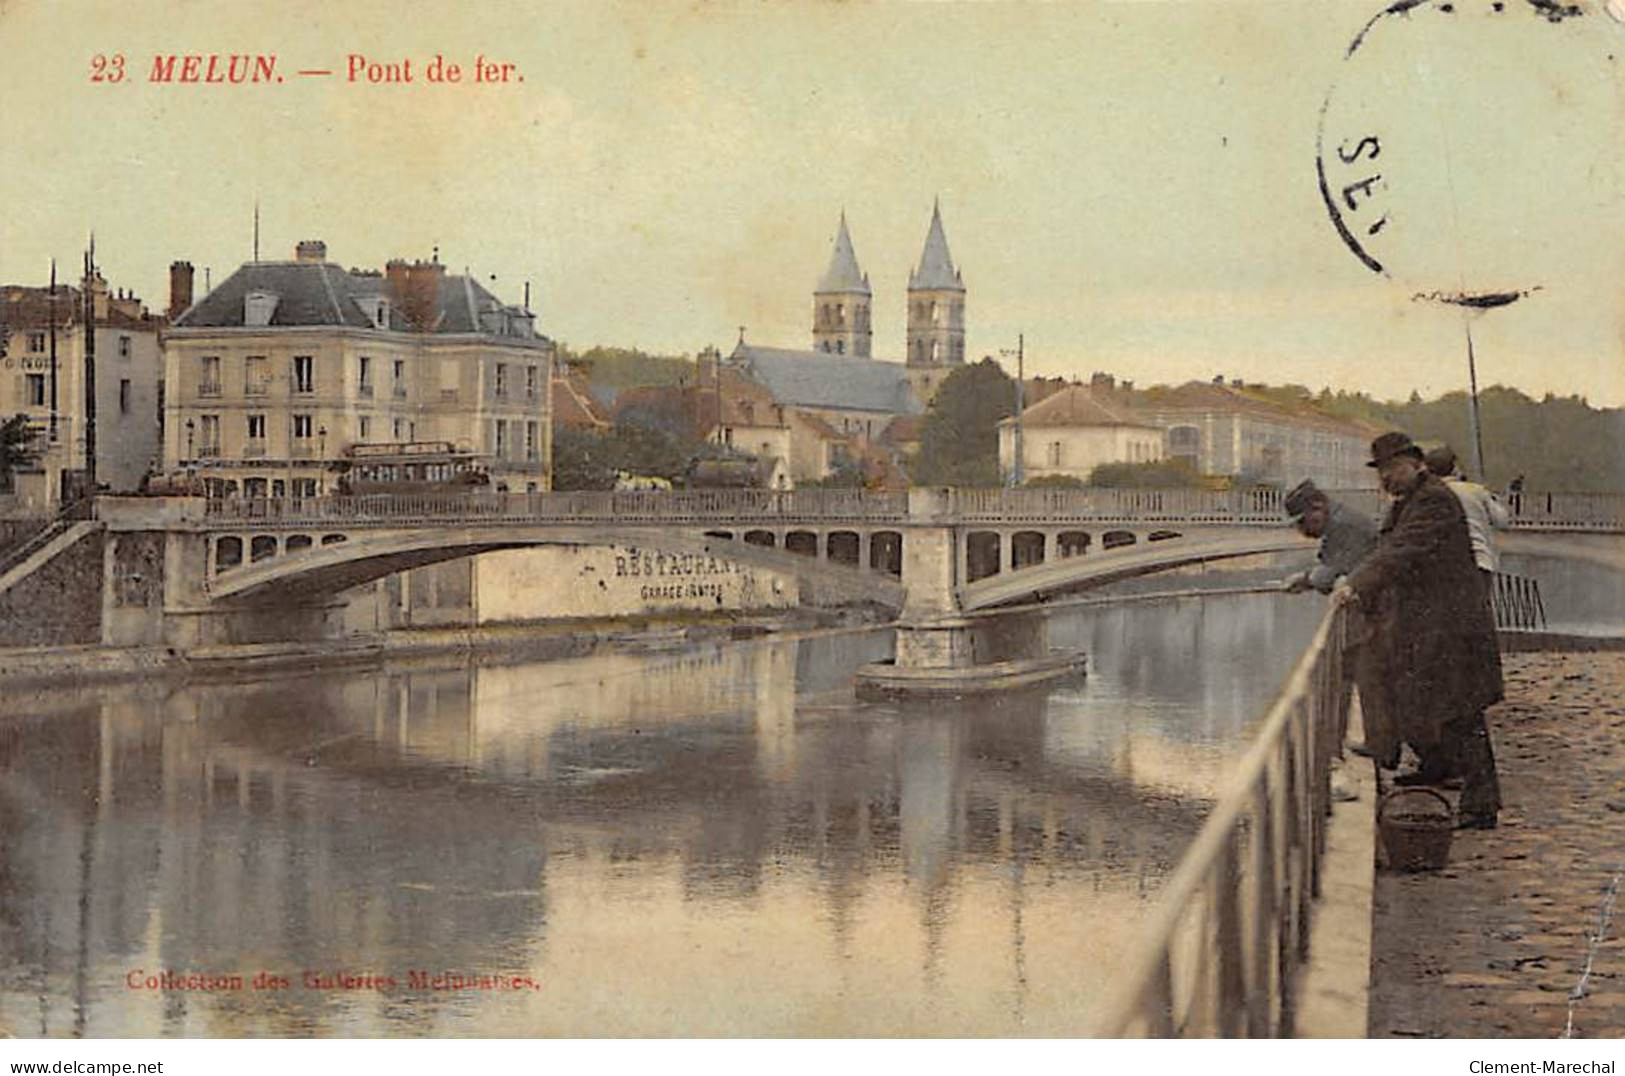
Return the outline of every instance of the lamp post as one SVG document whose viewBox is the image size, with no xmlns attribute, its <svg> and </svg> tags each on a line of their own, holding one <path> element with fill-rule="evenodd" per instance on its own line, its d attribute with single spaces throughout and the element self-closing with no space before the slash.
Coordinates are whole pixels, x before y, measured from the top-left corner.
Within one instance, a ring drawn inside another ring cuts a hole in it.
<svg viewBox="0 0 1625 1076">
<path fill-rule="evenodd" d="M 1476 371 L 1476 359 L 1471 329 L 1473 319 L 1484 311 L 1507 306 L 1528 295 L 1530 291 L 1541 290 L 1537 287 L 1532 289 L 1487 293 L 1453 293 L 1433 292 L 1414 295 L 1412 299 L 1439 302 L 1463 308 L 1469 380 L 1468 413 L 1469 432 L 1473 457 L 1473 479 L 1482 483 L 1487 482 L 1479 406 Z"/>
<path fill-rule="evenodd" d="M 189 417 L 184 424 L 186 435 L 186 457 L 183 463 L 189 469 L 195 461 L 194 452 L 195 420 Z"/>
<path fill-rule="evenodd" d="M 317 496 L 325 495 L 326 444 L 327 428 L 323 425 L 318 428 L 318 461 Z"/>
</svg>

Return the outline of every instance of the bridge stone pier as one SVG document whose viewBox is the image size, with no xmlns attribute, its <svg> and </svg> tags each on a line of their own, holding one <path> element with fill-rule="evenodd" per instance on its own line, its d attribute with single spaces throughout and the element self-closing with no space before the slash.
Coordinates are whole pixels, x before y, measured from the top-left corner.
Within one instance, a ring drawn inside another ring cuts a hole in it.
<svg viewBox="0 0 1625 1076">
<path fill-rule="evenodd" d="M 96 524 L 103 529 L 102 642 L 108 645 L 166 645 L 185 650 L 214 644 L 324 639 L 339 634 L 344 591 L 402 571 L 497 550 L 541 546 L 631 546 L 653 552 L 676 575 L 712 557 L 794 574 L 805 602 L 824 604 L 864 601 L 899 612 L 898 664 L 955 667 L 1045 650 L 1042 623 L 1000 618 L 996 632 L 978 611 L 1020 605 L 1119 578 L 1223 559 L 1314 548 L 1287 526 L 1278 491 L 1126 490 L 1086 488 L 1005 490 L 793 491 L 734 490 L 339 497 L 293 500 L 103 497 L 97 503 Z M 1617 550 L 1625 522 L 1625 498 L 1543 494 L 1524 501 L 1540 510 L 1518 520 L 1518 530 L 1582 534 Z M 1341 495 L 1375 514 L 1381 504 L 1374 490 Z"/>
</svg>

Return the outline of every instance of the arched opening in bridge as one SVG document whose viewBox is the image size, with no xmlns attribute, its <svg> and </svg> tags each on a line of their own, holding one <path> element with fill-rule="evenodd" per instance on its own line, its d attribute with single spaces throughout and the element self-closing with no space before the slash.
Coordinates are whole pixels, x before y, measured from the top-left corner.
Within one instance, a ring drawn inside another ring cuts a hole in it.
<svg viewBox="0 0 1625 1076">
<path fill-rule="evenodd" d="M 243 547 L 241 539 L 235 536 L 224 536 L 216 540 L 215 551 L 215 567 L 217 571 L 233 568 L 241 564 L 243 555 Z"/>
<path fill-rule="evenodd" d="M 726 540 L 732 540 L 734 536 L 733 532 L 724 530 L 718 530 L 714 531 L 705 531 L 705 537 Z"/>
<path fill-rule="evenodd" d="M 1151 532 L 1147 537 L 1147 542 L 1155 542 L 1176 539 L 1183 536 L 1180 532 L 1164 529 Z"/>
<path fill-rule="evenodd" d="M 321 545 L 326 546 L 340 544 L 347 541 L 347 536 L 340 534 L 330 534 L 322 536 Z"/>
<path fill-rule="evenodd" d="M 900 533 L 892 531 L 879 531 L 871 534 L 870 547 L 870 569 L 899 577 L 902 573 L 902 537 Z"/>
<path fill-rule="evenodd" d="M 1137 540 L 1135 535 L 1129 531 L 1115 530 L 1106 532 L 1102 537 L 1102 546 L 1104 551 L 1136 544 Z"/>
<path fill-rule="evenodd" d="M 250 562 L 258 562 L 276 556 L 278 551 L 278 542 L 276 536 L 266 535 L 257 535 L 252 537 L 250 545 Z"/>
<path fill-rule="evenodd" d="M 288 537 L 284 544 L 285 552 L 290 553 L 310 548 L 314 542 L 310 535 L 297 534 Z"/>
<path fill-rule="evenodd" d="M 983 531 L 974 531 L 967 534 L 966 541 L 967 582 L 975 582 L 999 573 L 1000 567 L 1001 537 L 997 532 Z"/>
<path fill-rule="evenodd" d="M 835 531 L 828 534 L 826 538 L 826 550 L 828 561 L 855 567 L 860 564 L 860 539 L 857 533 L 849 531 Z"/>
<path fill-rule="evenodd" d="M 813 531 L 789 531 L 785 536 L 784 545 L 785 551 L 811 557 L 816 557 L 818 549 L 818 536 Z"/>
<path fill-rule="evenodd" d="M 1035 531 L 1018 531 L 1011 535 L 1011 546 L 1012 568 L 1020 569 L 1043 564 L 1045 560 L 1045 534 Z"/>
<path fill-rule="evenodd" d="M 1081 531 L 1062 531 L 1057 536 L 1057 549 L 1058 557 L 1062 559 L 1086 555 L 1093 537 L 1087 532 Z"/>
<path fill-rule="evenodd" d="M 743 538 L 744 543 L 770 548 L 774 548 L 776 544 L 776 537 L 773 532 L 764 530 L 751 530 L 744 533 Z"/>
</svg>

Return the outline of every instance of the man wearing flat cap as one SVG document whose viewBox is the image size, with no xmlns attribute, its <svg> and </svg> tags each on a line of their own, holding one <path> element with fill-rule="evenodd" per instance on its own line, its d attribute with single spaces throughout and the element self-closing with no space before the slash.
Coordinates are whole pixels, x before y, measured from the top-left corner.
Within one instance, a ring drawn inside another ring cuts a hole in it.
<svg viewBox="0 0 1625 1076">
<path fill-rule="evenodd" d="M 1492 613 L 1485 585 L 1474 561 L 1466 520 L 1460 501 L 1424 465 L 1422 452 L 1405 433 L 1389 432 L 1372 441 L 1370 466 L 1377 468 L 1383 489 L 1395 498 L 1380 529 L 1377 547 L 1337 590 L 1335 599 L 1375 611 L 1375 644 L 1383 650 L 1388 705 L 1403 738 L 1415 747 L 1423 764 L 1420 779 L 1431 782 L 1458 775 L 1464 781 L 1457 825 L 1466 828 L 1493 828 L 1501 804 L 1492 749 L 1483 711 L 1503 697 L 1503 682 Z"/>
<path fill-rule="evenodd" d="M 1351 574 L 1377 545 L 1377 526 L 1365 515 L 1331 499 L 1308 478 L 1286 494 L 1282 505 L 1302 535 L 1320 540 L 1315 566 L 1289 577 L 1283 585 L 1290 593 L 1311 589 L 1330 594 L 1337 582 Z M 1356 609 L 1344 655 L 1360 695 L 1366 742 L 1354 749 L 1390 769 L 1398 764 L 1401 743 L 1385 708 L 1386 682 L 1380 663 L 1380 649 L 1373 645 L 1374 622 L 1368 609 Z"/>
</svg>

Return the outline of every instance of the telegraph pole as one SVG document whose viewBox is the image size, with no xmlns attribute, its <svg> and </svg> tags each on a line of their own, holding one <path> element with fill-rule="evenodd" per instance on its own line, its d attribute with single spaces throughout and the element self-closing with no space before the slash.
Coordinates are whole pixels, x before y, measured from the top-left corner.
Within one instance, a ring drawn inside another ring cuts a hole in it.
<svg viewBox="0 0 1625 1076">
<path fill-rule="evenodd" d="M 92 234 L 88 251 L 85 256 L 85 276 L 83 292 L 83 307 L 85 340 L 84 375 L 84 432 L 86 497 L 93 498 L 97 487 L 97 474 L 95 350 L 95 311 L 93 293 L 93 282 L 95 277 L 94 238 Z"/>
<path fill-rule="evenodd" d="M 1019 333 L 1018 338 L 1018 346 L 1014 353 L 1017 361 L 1017 377 L 1015 381 L 1014 403 L 1015 409 L 1013 431 L 1013 465 L 1011 471 L 1011 486 L 1020 486 L 1023 481 L 1023 426 L 1022 413 L 1024 409 L 1024 333 Z M 1001 354 L 1008 358 L 1011 353 L 1009 349 L 1001 349 Z"/>
<path fill-rule="evenodd" d="M 49 326 L 49 405 L 50 409 L 49 424 L 49 440 L 53 445 L 58 439 L 58 404 L 57 311 L 57 288 L 56 263 L 52 257 L 50 279 Z"/>
</svg>

